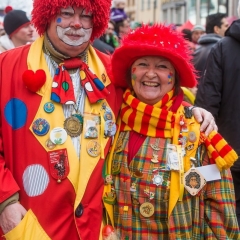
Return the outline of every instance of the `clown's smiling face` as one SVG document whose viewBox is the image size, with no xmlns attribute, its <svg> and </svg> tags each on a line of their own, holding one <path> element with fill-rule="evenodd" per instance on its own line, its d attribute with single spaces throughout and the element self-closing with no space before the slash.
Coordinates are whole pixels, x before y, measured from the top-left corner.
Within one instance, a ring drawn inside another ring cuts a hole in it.
<svg viewBox="0 0 240 240">
<path fill-rule="evenodd" d="M 156 56 L 145 56 L 147 57 L 142 57 L 136 60 L 133 64 L 131 68 L 131 84 L 137 98 L 141 101 L 145 103 L 150 105 L 154 105 L 162 99 L 165 94 L 172 90 L 175 83 L 175 70 L 173 66 L 170 61 L 165 58 Z"/>
<path fill-rule="evenodd" d="M 62 53 L 68 56 L 73 57 L 77 56 L 85 50 L 89 44 L 92 32 L 93 26 L 92 17 L 92 13 L 83 8 L 79 7 L 69 7 L 65 8 L 62 8 L 59 13 L 56 17 L 50 24 L 47 30 L 47 34 L 55 48 Z"/>
</svg>

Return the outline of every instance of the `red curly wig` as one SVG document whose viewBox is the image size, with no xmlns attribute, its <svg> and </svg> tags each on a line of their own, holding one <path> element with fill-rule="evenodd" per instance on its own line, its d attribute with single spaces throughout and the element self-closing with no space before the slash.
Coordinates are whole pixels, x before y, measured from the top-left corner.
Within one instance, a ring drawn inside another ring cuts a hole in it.
<svg viewBox="0 0 240 240">
<path fill-rule="evenodd" d="M 194 87 L 196 84 L 196 76 L 194 67 L 191 61 L 192 57 L 188 46 L 186 42 L 181 33 L 174 30 L 172 26 L 166 26 L 163 24 L 155 24 L 152 26 L 148 25 L 144 25 L 130 32 L 127 36 L 123 38 L 121 42 L 121 46 L 116 49 L 113 54 L 111 58 L 111 69 L 110 74 L 112 75 L 115 85 L 123 87 L 128 87 L 127 82 L 131 80 L 128 79 L 129 71 L 134 61 L 141 57 L 148 56 L 159 56 L 167 58 L 173 65 L 179 76 L 181 86 L 190 87 Z"/>
<path fill-rule="evenodd" d="M 107 26 L 109 19 L 111 3 L 111 0 L 34 0 L 33 4 L 32 17 L 32 21 L 39 35 L 43 35 L 46 30 L 48 25 L 56 16 L 60 11 L 61 8 L 66 8 L 70 6 L 83 7 L 89 11 L 93 13 L 93 32 L 91 38 L 91 40 L 102 35 L 104 31 Z"/>
</svg>

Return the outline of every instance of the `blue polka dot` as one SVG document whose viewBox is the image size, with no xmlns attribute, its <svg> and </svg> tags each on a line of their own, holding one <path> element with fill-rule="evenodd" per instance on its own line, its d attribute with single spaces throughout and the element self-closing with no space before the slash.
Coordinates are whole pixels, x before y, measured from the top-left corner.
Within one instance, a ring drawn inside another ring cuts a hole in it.
<svg viewBox="0 0 240 240">
<path fill-rule="evenodd" d="M 93 80 L 96 86 L 99 90 L 103 90 L 105 86 L 104 85 L 98 78 L 96 78 Z"/>
<path fill-rule="evenodd" d="M 55 93 L 51 93 L 51 100 L 56 102 L 59 103 L 60 103 L 60 97 Z"/>
<path fill-rule="evenodd" d="M 61 23 L 62 19 L 61 21 L 61 18 L 57 18 L 57 23 Z"/>
<path fill-rule="evenodd" d="M 14 130 L 20 129 L 22 127 L 26 124 L 27 116 L 27 108 L 25 103 L 19 99 L 13 98 L 7 104 L 4 110 L 4 113 L 6 120 L 8 123 L 13 129 Z"/>
</svg>

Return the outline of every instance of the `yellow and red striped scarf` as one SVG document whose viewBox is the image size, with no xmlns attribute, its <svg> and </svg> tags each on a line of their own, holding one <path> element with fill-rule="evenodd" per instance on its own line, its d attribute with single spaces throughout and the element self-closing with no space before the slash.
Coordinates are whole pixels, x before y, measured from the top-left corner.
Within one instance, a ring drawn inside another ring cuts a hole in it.
<svg viewBox="0 0 240 240">
<path fill-rule="evenodd" d="M 132 95 L 131 91 L 128 88 L 123 95 L 123 102 L 121 112 L 120 114 L 122 122 L 120 131 L 128 131 L 132 130 L 146 136 L 155 137 L 168 138 L 172 138 L 173 134 L 173 124 L 175 120 L 174 112 L 168 110 L 172 107 L 174 102 L 176 102 L 177 97 L 172 95 L 174 94 L 174 89 L 169 92 L 170 93 L 165 94 L 161 101 L 154 105 L 149 105 L 144 103 L 140 101 Z M 177 108 L 179 107 L 182 101 L 177 101 L 179 102 Z"/>
<path fill-rule="evenodd" d="M 132 95 L 131 91 L 128 88 L 123 95 L 123 102 L 121 112 L 120 114 L 122 122 L 121 123 L 120 131 L 129 131 L 134 130 L 134 131 L 146 136 L 164 138 L 172 138 L 174 133 L 179 135 L 179 131 L 174 131 L 174 124 L 177 112 L 175 113 L 177 109 L 182 103 L 182 94 L 176 95 L 178 96 L 173 96 L 174 92 L 174 89 L 169 92 L 170 93 L 165 94 L 162 100 L 156 104 L 152 106 L 144 103 L 140 101 Z M 212 163 L 216 163 L 220 171 L 227 168 L 231 167 L 238 157 L 235 151 L 228 144 L 222 137 L 220 134 L 213 130 L 207 138 L 206 138 L 202 132 L 199 144 L 204 143 L 207 148 L 209 157 Z"/>
<path fill-rule="evenodd" d="M 201 133 L 201 137 L 203 140 L 208 151 L 208 155 L 210 159 L 211 163 L 216 163 L 220 171 L 223 169 L 227 169 L 231 167 L 238 158 L 237 154 L 225 140 L 220 134 L 215 131 L 212 131 L 207 138 L 205 138 L 203 133 Z"/>
</svg>

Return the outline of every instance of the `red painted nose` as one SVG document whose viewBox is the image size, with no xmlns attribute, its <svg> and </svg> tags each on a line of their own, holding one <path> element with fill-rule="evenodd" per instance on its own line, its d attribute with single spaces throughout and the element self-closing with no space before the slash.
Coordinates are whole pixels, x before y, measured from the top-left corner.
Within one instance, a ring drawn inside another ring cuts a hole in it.
<svg viewBox="0 0 240 240">
<path fill-rule="evenodd" d="M 78 23 L 77 23 L 75 24 L 74 25 L 75 28 L 80 28 L 82 26 Z"/>
</svg>

